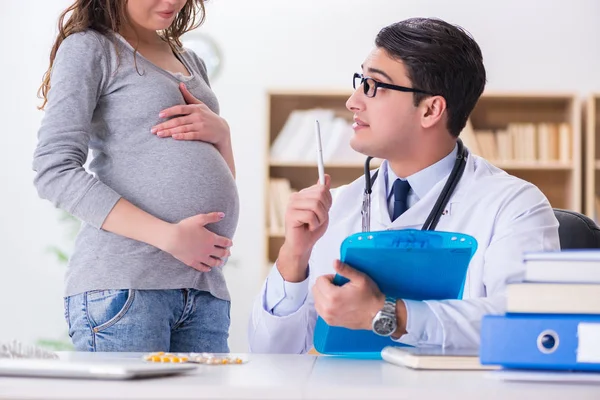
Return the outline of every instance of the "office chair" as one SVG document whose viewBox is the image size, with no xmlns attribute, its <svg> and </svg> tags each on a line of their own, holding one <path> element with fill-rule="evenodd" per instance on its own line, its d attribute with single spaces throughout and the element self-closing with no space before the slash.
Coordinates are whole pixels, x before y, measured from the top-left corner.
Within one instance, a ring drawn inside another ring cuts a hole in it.
<svg viewBox="0 0 600 400">
<path fill-rule="evenodd" d="M 593 249 L 600 248 L 600 228 L 593 220 L 586 216 L 573 211 L 554 208 L 554 212 L 559 224 L 559 237 L 561 249 Z"/>
</svg>

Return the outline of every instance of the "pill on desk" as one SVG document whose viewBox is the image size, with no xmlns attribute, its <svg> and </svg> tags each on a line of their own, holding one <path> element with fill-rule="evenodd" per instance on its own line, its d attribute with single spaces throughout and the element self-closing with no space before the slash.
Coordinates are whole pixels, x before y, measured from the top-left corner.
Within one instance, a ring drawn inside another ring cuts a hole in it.
<svg viewBox="0 0 600 400">
<path fill-rule="evenodd" d="M 246 362 L 243 358 L 226 355 L 218 355 L 210 353 L 204 353 L 200 354 L 196 353 L 178 353 L 178 354 L 159 352 L 151 353 L 142 358 L 146 361 L 152 362 L 173 363 L 185 363 L 187 362 L 200 364 L 215 365 L 242 364 Z"/>
</svg>

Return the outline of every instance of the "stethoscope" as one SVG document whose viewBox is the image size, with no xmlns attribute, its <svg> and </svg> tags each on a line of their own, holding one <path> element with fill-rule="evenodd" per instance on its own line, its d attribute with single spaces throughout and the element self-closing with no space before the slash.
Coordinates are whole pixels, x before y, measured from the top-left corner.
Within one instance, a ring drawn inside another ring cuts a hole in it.
<svg viewBox="0 0 600 400">
<path fill-rule="evenodd" d="M 468 155 L 468 151 L 459 138 L 457 142 L 458 148 L 455 163 L 446 183 L 443 189 L 421 230 L 435 230 L 435 229 L 450 198 L 462 176 L 465 168 Z M 365 189 L 364 193 L 361 213 L 362 217 L 362 232 L 370 232 L 370 221 L 371 199 L 372 187 L 377 177 L 379 169 L 371 177 L 370 162 L 373 157 L 368 156 L 365 162 L 364 169 Z"/>
</svg>

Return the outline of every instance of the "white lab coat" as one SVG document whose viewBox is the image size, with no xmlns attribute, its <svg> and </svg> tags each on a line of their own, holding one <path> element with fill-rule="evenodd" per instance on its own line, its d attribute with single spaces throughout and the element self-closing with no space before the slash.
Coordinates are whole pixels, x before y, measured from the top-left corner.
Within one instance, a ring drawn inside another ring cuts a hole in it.
<svg viewBox="0 0 600 400">
<path fill-rule="evenodd" d="M 556 250 L 560 248 L 558 234 L 558 222 L 548 201 L 538 188 L 495 167 L 480 157 L 470 154 L 464 172 L 435 230 L 465 233 L 475 237 L 479 246 L 469 266 L 462 300 L 408 302 L 408 333 L 398 341 L 413 345 L 439 345 L 447 347 L 478 348 L 481 318 L 486 314 L 502 314 L 505 309 L 505 290 L 508 283 L 523 281 L 525 269 L 522 260 L 523 252 Z M 309 262 L 308 295 L 299 310 L 285 316 L 275 316 L 264 309 L 265 284 L 254 304 L 249 326 L 249 347 L 252 352 L 269 353 L 305 353 L 313 347 L 313 333 L 317 317 L 311 290 L 317 277 L 333 273 L 333 261 L 339 258 L 340 245 L 346 237 L 361 230 L 361 206 L 364 189 L 364 178 L 360 177 L 352 183 L 334 190 L 328 230 L 314 247 Z M 447 178 L 439 182 L 426 195 L 392 223 L 390 219 L 385 189 L 385 179 L 380 175 L 374 183 L 371 204 L 371 231 L 392 229 L 421 228 L 443 188 Z"/>
</svg>

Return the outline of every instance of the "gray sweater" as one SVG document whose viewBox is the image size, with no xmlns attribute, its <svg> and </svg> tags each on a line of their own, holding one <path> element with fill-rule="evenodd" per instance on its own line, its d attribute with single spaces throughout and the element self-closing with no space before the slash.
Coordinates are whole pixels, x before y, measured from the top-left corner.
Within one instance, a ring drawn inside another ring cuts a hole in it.
<svg viewBox="0 0 600 400">
<path fill-rule="evenodd" d="M 193 288 L 206 291 L 221 299 L 230 299 L 221 268 L 215 268 L 209 273 L 198 272 L 158 248 L 99 229 L 120 197 L 160 219 L 173 223 L 197 214 L 218 211 L 226 213 L 224 220 L 206 227 L 216 234 L 232 238 L 238 221 L 239 203 L 235 181 L 224 159 L 212 144 L 198 141 L 177 141 L 171 138 L 160 138 L 151 133 L 151 127 L 162 121 L 158 116 L 160 111 L 172 106 L 185 103 L 175 76 L 151 63 L 139 54 L 135 55 L 132 48 L 113 37 L 109 38 L 91 30 L 69 36 L 60 46 L 53 66 L 47 107 L 38 135 L 39 141 L 34 154 L 33 169 L 37 172 L 34 182 L 40 196 L 80 219 L 82 224 L 66 274 L 66 296 L 92 290 L 109 289 L 162 289 Z M 204 64 L 193 52 L 187 50 L 179 56 L 193 76 L 186 84 L 191 93 L 218 114 L 218 102 L 209 85 Z M 89 148 L 94 154 L 88 171 L 84 168 Z"/>
</svg>

